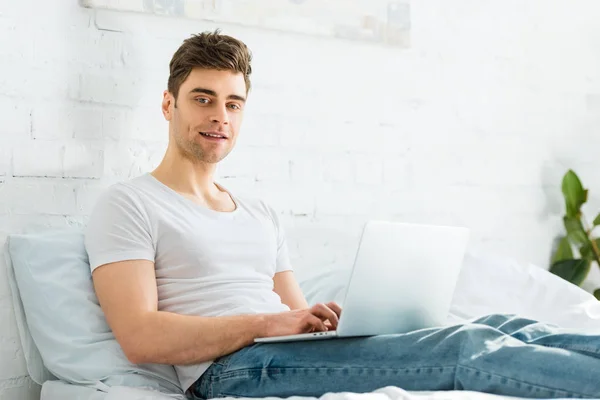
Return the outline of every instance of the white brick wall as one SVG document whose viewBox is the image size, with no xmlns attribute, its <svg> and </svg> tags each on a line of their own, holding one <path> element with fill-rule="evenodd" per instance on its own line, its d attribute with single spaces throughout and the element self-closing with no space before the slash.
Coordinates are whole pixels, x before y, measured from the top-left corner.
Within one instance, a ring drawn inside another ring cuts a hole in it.
<svg viewBox="0 0 600 400">
<path fill-rule="evenodd" d="M 299 277 L 330 263 L 351 263 L 363 220 L 373 218 L 469 225 L 473 230 L 473 244 L 546 267 L 553 238 L 561 232 L 562 200 L 558 186 L 565 169 L 575 168 L 592 191 L 590 214 L 600 208 L 600 183 L 597 178 L 600 135 L 600 4 L 595 0 L 419 0 L 413 2 L 413 48 L 401 50 L 226 26 L 224 30 L 245 40 L 255 54 L 253 85 L 244 127 L 236 148 L 219 168 L 219 178 L 230 190 L 262 196 L 282 214 Z M 193 32 L 216 27 L 209 23 L 81 9 L 75 1 L 56 2 L 0 0 L 0 244 L 10 232 L 83 224 L 97 197 L 107 185 L 153 169 L 166 149 L 167 127 L 160 113 L 161 94 L 166 85 L 169 58 L 183 39 Z M 28 380 L 15 328 L 3 270 L 0 285 L 0 400 L 37 398 L 39 390 Z"/>
</svg>

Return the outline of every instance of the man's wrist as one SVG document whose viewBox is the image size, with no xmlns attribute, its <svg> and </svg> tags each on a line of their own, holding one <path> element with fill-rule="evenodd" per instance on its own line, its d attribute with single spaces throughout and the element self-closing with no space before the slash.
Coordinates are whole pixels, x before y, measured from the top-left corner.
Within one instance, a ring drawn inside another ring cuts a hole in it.
<svg viewBox="0 0 600 400">
<path fill-rule="evenodd" d="M 250 327 L 251 337 L 251 342 L 253 342 L 255 338 L 264 337 L 268 336 L 269 315 L 265 314 L 259 314 L 254 316 L 252 323 Z"/>
</svg>

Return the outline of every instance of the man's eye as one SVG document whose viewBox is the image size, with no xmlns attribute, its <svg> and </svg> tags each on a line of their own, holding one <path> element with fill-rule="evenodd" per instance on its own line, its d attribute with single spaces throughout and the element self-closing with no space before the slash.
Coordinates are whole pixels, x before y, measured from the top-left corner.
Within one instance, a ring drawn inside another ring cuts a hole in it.
<svg viewBox="0 0 600 400">
<path fill-rule="evenodd" d="M 206 104 L 210 101 L 206 98 L 199 98 L 195 99 L 200 103 L 202 104 Z"/>
<path fill-rule="evenodd" d="M 236 104 L 230 104 L 229 107 L 234 110 L 239 110 L 240 108 L 240 106 Z"/>
</svg>

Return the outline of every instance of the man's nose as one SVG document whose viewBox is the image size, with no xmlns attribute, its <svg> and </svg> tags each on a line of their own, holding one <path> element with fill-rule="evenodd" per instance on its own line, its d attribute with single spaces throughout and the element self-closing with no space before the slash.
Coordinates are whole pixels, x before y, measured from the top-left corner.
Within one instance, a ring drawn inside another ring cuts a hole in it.
<svg viewBox="0 0 600 400">
<path fill-rule="evenodd" d="M 227 110 L 225 106 L 221 107 L 217 107 L 214 109 L 214 113 L 210 116 L 211 122 L 217 123 L 228 124 L 228 115 Z"/>
</svg>

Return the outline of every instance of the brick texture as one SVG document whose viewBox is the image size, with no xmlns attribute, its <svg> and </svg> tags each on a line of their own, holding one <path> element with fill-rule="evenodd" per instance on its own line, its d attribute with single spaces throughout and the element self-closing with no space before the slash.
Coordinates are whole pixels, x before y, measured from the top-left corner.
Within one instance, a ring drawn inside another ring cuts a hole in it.
<svg viewBox="0 0 600 400">
<path fill-rule="evenodd" d="M 330 264 L 351 264 L 363 222 L 370 217 L 415 222 L 465 225 L 472 228 L 473 245 L 546 267 L 553 239 L 562 233 L 560 179 L 568 168 L 576 169 L 591 193 L 590 215 L 600 207 L 600 188 L 597 177 L 600 142 L 600 54 L 598 50 L 600 3 L 590 0 L 548 3 L 544 0 L 517 2 L 484 2 L 473 8 L 472 1 L 413 0 L 412 49 L 401 50 L 223 25 L 223 30 L 246 41 L 254 52 L 253 87 L 237 146 L 218 168 L 218 179 L 231 191 L 263 197 L 282 215 L 296 272 L 301 279 Z M 188 34 L 217 27 L 212 23 L 83 9 L 75 2 L 40 2 L 0 0 L 0 38 L 6 38 L 0 49 L 0 245 L 8 234 L 51 227 L 83 226 L 98 197 L 108 185 L 149 171 L 159 163 L 166 148 L 169 131 L 159 109 L 172 53 Z M 28 378 L 16 332 L 4 270 L 0 268 L 0 400 L 37 399 L 40 391 Z"/>
</svg>

